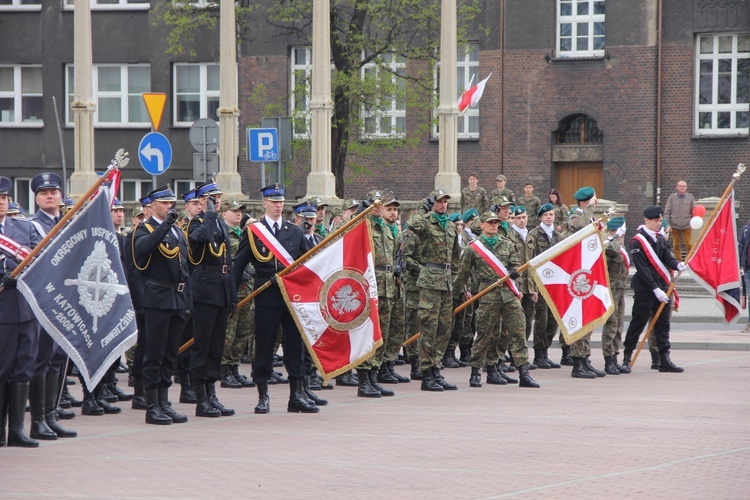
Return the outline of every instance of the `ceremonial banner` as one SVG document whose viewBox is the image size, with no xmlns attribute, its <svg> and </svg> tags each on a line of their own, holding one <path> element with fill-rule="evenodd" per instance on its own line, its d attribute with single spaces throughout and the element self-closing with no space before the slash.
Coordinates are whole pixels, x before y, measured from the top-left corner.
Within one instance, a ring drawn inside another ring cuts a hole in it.
<svg viewBox="0 0 750 500">
<path fill-rule="evenodd" d="M 609 287 L 609 279 L 600 232 L 597 224 L 592 223 L 529 261 L 532 269 L 531 273 L 539 289 L 555 317 L 568 344 L 576 341 L 595 328 L 604 324 L 614 309 L 613 299 Z"/>
<path fill-rule="evenodd" d="M 378 296 L 368 224 L 360 222 L 295 269 L 278 278 L 278 284 L 300 331 L 316 366 L 325 380 L 336 376 L 358 365 L 373 355 L 382 342 L 378 311 Z"/>
<path fill-rule="evenodd" d="M 735 227 L 734 190 L 721 205 L 717 210 L 717 214 L 706 231 L 704 237 L 693 250 L 693 255 L 689 262 L 691 273 L 698 282 L 715 297 L 718 306 L 724 314 L 725 324 L 735 323 L 740 316 L 740 274 L 736 232 Z"/>
<path fill-rule="evenodd" d="M 77 366 L 88 388 L 92 391 L 108 369 L 136 340 L 135 314 L 119 255 L 119 247 L 110 212 L 108 189 L 102 189 L 71 223 L 58 234 L 18 279 L 17 286 L 30 305 L 42 326 L 64 350 Z"/>
</svg>

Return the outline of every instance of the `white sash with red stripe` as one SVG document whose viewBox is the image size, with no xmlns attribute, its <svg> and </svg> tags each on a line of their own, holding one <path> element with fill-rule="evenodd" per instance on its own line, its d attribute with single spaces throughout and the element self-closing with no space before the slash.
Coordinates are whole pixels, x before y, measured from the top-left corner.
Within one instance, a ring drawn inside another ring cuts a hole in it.
<svg viewBox="0 0 750 500">
<path fill-rule="evenodd" d="M 652 266 L 667 284 L 670 284 L 672 279 L 672 271 L 667 268 L 658 257 L 647 238 L 638 232 L 633 238 L 638 240 L 643 248 L 646 255 Z M 679 297 L 676 289 L 674 289 L 674 293 L 675 301 L 674 308 L 678 310 L 679 304 Z"/>
<path fill-rule="evenodd" d="M 19 262 L 24 259 L 29 255 L 30 251 L 28 248 L 21 245 L 16 242 L 12 239 L 4 235 L 0 235 L 0 249 L 5 253 L 13 258 Z"/>
<path fill-rule="evenodd" d="M 630 267 L 630 260 L 629 255 L 626 249 L 622 246 L 620 246 L 620 250 L 619 250 L 624 260 L 625 267 L 628 268 Z"/>
<path fill-rule="evenodd" d="M 250 227 L 251 232 L 261 240 L 266 247 L 271 251 L 278 261 L 285 266 L 289 266 L 294 260 L 291 256 L 271 232 L 267 229 L 265 225 L 260 222 L 254 222 Z"/>
<path fill-rule="evenodd" d="M 486 246 L 482 244 L 479 238 L 478 238 L 473 241 L 469 245 L 490 265 L 501 278 L 508 276 L 508 272 L 506 268 L 502 263 Z M 520 298 L 523 296 L 518 290 L 516 285 L 512 279 L 508 278 L 505 283 L 513 292 L 516 295 Z"/>
</svg>

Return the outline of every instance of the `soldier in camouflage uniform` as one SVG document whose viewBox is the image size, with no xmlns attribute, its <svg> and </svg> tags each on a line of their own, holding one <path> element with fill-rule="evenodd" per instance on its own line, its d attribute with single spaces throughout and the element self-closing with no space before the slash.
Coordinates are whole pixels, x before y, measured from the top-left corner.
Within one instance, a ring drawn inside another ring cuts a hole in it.
<svg viewBox="0 0 750 500">
<path fill-rule="evenodd" d="M 610 375 L 618 375 L 622 373 L 630 373 L 631 369 L 627 366 L 618 365 L 617 358 L 622 342 L 623 325 L 625 309 L 625 291 L 627 283 L 629 258 L 623 244 L 623 240 L 626 232 L 625 219 L 618 216 L 607 220 L 607 228 L 609 235 L 604 244 L 605 255 L 610 282 L 610 289 L 613 295 L 614 311 L 603 327 L 602 338 L 602 350 L 605 361 L 605 372 Z"/>
<path fill-rule="evenodd" d="M 455 226 L 448 218 L 446 212 L 450 195 L 439 189 L 432 192 L 425 204 L 432 205 L 428 214 L 413 221 L 411 229 L 418 240 L 421 269 L 417 284 L 420 289 L 420 295 L 418 312 L 421 334 L 418 347 L 420 366 L 423 376 L 421 389 L 427 391 L 456 390 L 456 386 L 447 382 L 440 373 L 441 358 L 448 344 L 453 321 L 452 294 L 453 271 L 458 264 L 460 255 Z"/>
<path fill-rule="evenodd" d="M 535 307 L 539 295 L 534 281 L 531 275 L 531 270 L 528 269 L 524 271 L 516 282 L 518 289 L 523 295 L 521 302 L 526 321 L 526 328 L 525 333 L 526 341 L 531 337 L 532 325 L 534 319 Z M 528 217 L 525 207 L 521 206 L 517 206 L 514 210 L 515 217 L 513 227 L 518 236 L 516 241 L 521 263 L 528 262 L 531 258 L 526 243 L 529 230 L 527 227 Z"/>
<path fill-rule="evenodd" d="M 486 211 L 489 205 L 489 199 L 484 188 L 478 186 L 478 176 L 475 172 L 470 173 L 468 178 L 469 182 L 469 186 L 461 190 L 461 213 L 463 213 L 470 208 L 474 208 L 480 213 Z"/>
<path fill-rule="evenodd" d="M 418 211 L 406 225 L 403 237 L 406 243 L 404 250 L 404 259 L 406 263 L 406 272 L 402 274 L 406 296 L 405 305 L 405 320 L 406 340 L 411 339 L 420 332 L 418 310 L 420 291 L 417 282 L 422 267 L 420 263 L 421 259 L 419 255 L 418 238 L 411 230 L 411 226 L 416 218 L 425 216 L 424 211 Z M 403 348 L 411 366 L 410 380 L 422 380 L 422 373 L 420 369 L 417 343 L 414 342 Z"/>
<path fill-rule="evenodd" d="M 528 217 L 528 224 L 529 229 L 535 228 L 538 224 L 536 215 L 541 207 L 542 204 L 540 199 L 533 194 L 534 186 L 532 182 L 527 182 L 524 186 L 524 195 L 520 197 L 516 200 L 516 205 L 523 205 L 526 209 Z"/>
<path fill-rule="evenodd" d="M 313 197 L 307 200 L 311 205 L 316 206 L 316 220 L 314 228 L 314 233 L 324 239 L 329 233 L 328 229 L 325 226 L 326 208 L 329 206 L 319 197 Z"/>
<path fill-rule="evenodd" d="M 463 335 L 465 317 L 468 309 L 467 307 L 454 316 L 453 327 L 447 348 L 442 359 L 442 364 L 444 368 L 456 368 L 468 366 L 468 361 L 463 362 L 456 357 L 455 350 L 459 343 Z M 460 213 L 454 213 L 449 216 L 449 220 L 455 224 L 459 246 L 461 253 L 465 247 L 463 230 L 464 224 Z M 454 288 L 453 293 L 453 308 L 454 310 L 464 302 L 464 296 L 462 291 Z"/>
<path fill-rule="evenodd" d="M 496 177 L 497 188 L 491 192 L 489 196 L 491 205 L 492 204 L 496 203 L 496 199 L 499 198 L 504 197 L 512 203 L 515 202 L 515 197 L 513 192 L 508 188 L 506 186 L 507 179 L 505 175 L 501 174 Z"/>
<path fill-rule="evenodd" d="M 392 306 L 388 340 L 385 346 L 385 363 L 381 365 L 381 373 L 384 365 L 389 376 L 388 380 L 393 379 L 399 383 L 407 383 L 411 380 L 395 371 L 395 367 L 401 347 L 405 339 L 405 288 L 404 279 L 407 274 L 404 256 L 406 242 L 403 234 L 396 223 L 398 219 L 400 203 L 394 199 L 384 201 L 383 216 L 384 226 L 394 234 L 396 249 L 396 254 L 394 262 L 395 292 Z M 384 382 L 379 375 L 379 381 Z"/>
<path fill-rule="evenodd" d="M 507 283 L 492 290 L 482 297 L 477 312 L 478 333 L 474 345 L 469 365 L 471 366 L 470 387 L 481 387 L 481 367 L 486 366 L 488 384 L 507 385 L 507 381 L 503 379 L 497 369 L 498 357 L 490 354 L 492 342 L 499 336 L 501 326 L 508 328 L 510 350 L 519 369 L 521 387 L 540 387 L 529 375 L 528 360 L 528 352 L 525 339 L 525 321 L 520 300 Z M 478 237 L 481 244 L 499 260 L 508 269 L 511 279 L 519 276 L 514 270 L 520 263 L 515 245 L 511 240 L 498 236 L 498 228 L 501 220 L 495 212 L 485 212 L 480 219 L 482 234 Z M 463 289 L 472 273 L 480 277 L 480 291 L 495 283 L 499 278 L 498 274 L 478 251 L 470 245 L 464 252 L 454 284 L 456 288 Z M 465 291 L 466 299 L 471 298 L 471 292 Z"/>
<path fill-rule="evenodd" d="M 569 234 L 573 234 L 591 224 L 594 217 L 594 210 L 598 202 L 594 189 L 588 186 L 580 189 L 573 195 L 577 202 L 577 208 L 570 213 L 568 218 L 567 227 Z M 593 367 L 590 360 L 590 338 L 593 332 L 590 332 L 571 344 L 570 347 L 574 365 L 571 375 L 574 378 L 594 378 L 606 376 L 606 373 Z"/>
</svg>

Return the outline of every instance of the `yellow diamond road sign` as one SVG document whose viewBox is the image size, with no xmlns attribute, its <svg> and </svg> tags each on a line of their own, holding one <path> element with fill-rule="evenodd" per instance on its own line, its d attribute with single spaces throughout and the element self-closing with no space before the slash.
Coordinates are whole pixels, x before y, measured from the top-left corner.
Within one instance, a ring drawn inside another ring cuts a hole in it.
<svg viewBox="0 0 750 500">
<path fill-rule="evenodd" d="M 165 105 L 167 97 L 165 93 L 151 93 L 142 93 L 142 97 L 144 101 L 148 111 L 154 131 L 158 131 Z"/>
</svg>

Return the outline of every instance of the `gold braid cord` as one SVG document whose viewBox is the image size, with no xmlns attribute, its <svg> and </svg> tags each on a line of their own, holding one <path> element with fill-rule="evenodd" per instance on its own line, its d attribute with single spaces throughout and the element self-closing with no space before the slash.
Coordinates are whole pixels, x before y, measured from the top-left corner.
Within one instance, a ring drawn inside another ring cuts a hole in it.
<svg viewBox="0 0 750 500">
<path fill-rule="evenodd" d="M 208 247 L 209 251 L 214 257 L 221 258 L 225 256 L 226 252 L 226 244 L 227 243 L 223 242 L 214 250 L 215 243 L 211 242 L 212 243 L 204 244 L 200 259 L 196 262 L 193 258 L 189 243 L 188 246 L 188 255 L 191 263 L 196 266 L 200 264 L 203 260 L 205 256 L 206 247 Z M 186 239 L 189 232 L 189 227 L 192 222 L 195 218 L 191 218 L 183 232 L 186 234 Z M 199 218 L 197 219 L 203 224 L 203 219 Z"/>
<path fill-rule="evenodd" d="M 248 237 L 249 243 L 253 254 L 258 261 L 263 263 L 268 262 L 274 258 L 273 253 L 269 251 L 269 253 L 267 257 L 262 256 L 255 243 L 252 231 L 248 228 L 246 232 Z"/>
<path fill-rule="evenodd" d="M 160 243 L 158 247 L 161 254 L 166 258 L 171 259 L 179 256 L 180 254 L 179 241 L 178 245 L 172 249 L 168 248 L 164 243 Z M 141 271 L 146 270 L 150 264 L 151 260 L 151 256 L 150 254 L 146 264 L 142 267 L 138 265 L 135 255 L 135 234 L 131 241 L 132 252 L 133 256 L 133 261 L 136 268 Z M 154 229 L 147 222 L 143 222 L 149 233 L 153 233 Z M 137 229 L 137 225 L 133 230 L 134 231 Z"/>
</svg>

